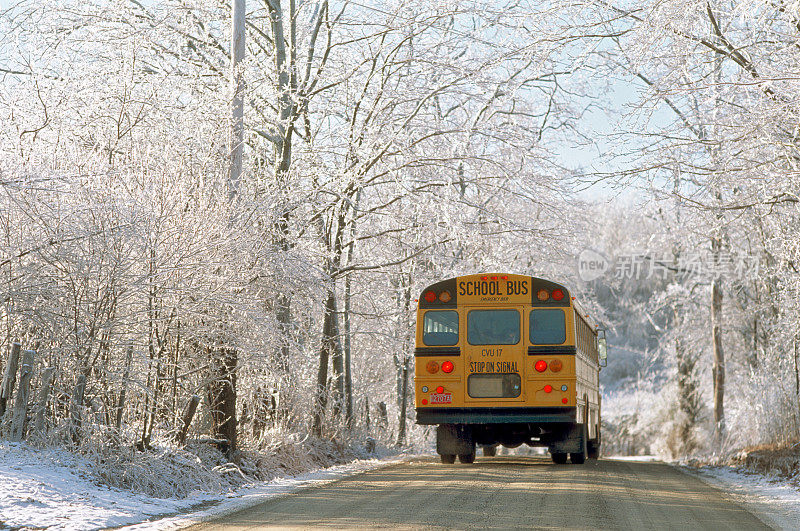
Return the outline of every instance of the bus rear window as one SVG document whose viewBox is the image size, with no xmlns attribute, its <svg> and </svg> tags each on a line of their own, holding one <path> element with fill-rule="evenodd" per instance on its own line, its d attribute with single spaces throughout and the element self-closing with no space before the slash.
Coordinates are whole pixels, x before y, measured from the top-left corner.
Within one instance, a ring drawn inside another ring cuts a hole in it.
<svg viewBox="0 0 800 531">
<path fill-rule="evenodd" d="M 520 319 L 518 310 L 508 309 L 502 310 L 473 310 L 468 313 L 468 321 L 467 326 L 468 342 L 472 345 L 513 345 L 519 343 L 520 335 Z"/>
<path fill-rule="evenodd" d="M 473 374 L 468 377 L 468 393 L 471 398 L 515 398 L 519 396 L 521 392 L 521 378 L 519 374 L 515 373 L 506 373 L 504 374 Z"/>
<path fill-rule="evenodd" d="M 424 314 L 423 327 L 423 344 L 430 346 L 435 346 L 456 345 L 458 342 L 459 329 L 458 316 L 458 312 L 450 310 L 443 310 L 441 311 L 428 311 Z"/>
<path fill-rule="evenodd" d="M 566 339 L 565 314 L 559 309 L 533 309 L 530 314 L 530 342 L 533 344 L 562 344 Z"/>
</svg>

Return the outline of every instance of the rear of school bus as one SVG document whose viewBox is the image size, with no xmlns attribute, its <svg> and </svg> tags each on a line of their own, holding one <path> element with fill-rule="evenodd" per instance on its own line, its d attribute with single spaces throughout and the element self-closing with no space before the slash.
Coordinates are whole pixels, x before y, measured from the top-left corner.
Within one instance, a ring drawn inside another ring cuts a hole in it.
<svg viewBox="0 0 800 531">
<path fill-rule="evenodd" d="M 417 423 L 437 426 L 437 450 L 444 463 L 452 463 L 457 455 L 462 462 L 474 461 L 476 444 L 484 447 L 484 455 L 493 455 L 498 443 L 511 448 L 523 444 L 547 446 L 556 462 L 565 462 L 568 453 L 578 464 L 591 454 L 590 447 L 599 448 L 599 388 L 597 378 L 597 363 L 587 365 L 588 358 L 576 350 L 575 321 L 577 317 L 568 289 L 553 282 L 529 276 L 506 274 L 481 274 L 448 279 L 425 288 L 419 298 L 415 355 L 415 392 Z M 597 425 L 589 428 L 590 418 Z"/>
</svg>

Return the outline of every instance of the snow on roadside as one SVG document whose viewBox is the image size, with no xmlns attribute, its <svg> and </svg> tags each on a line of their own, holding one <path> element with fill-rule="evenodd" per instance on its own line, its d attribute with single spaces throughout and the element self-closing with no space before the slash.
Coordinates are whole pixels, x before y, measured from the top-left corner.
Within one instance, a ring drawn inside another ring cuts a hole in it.
<svg viewBox="0 0 800 531">
<path fill-rule="evenodd" d="M 249 484 L 225 495 L 196 492 L 181 498 L 156 498 L 97 484 L 92 478 L 92 465 L 89 460 L 63 450 L 55 449 L 38 450 L 23 443 L 0 442 L 0 530 L 26 528 L 61 530 L 83 530 L 125 526 L 126 531 L 142 531 L 176 529 L 228 513 L 311 486 L 324 484 L 358 473 L 403 461 L 407 456 L 360 460 L 295 476 Z M 732 467 L 678 467 L 684 471 L 722 490 L 769 525 L 781 529 L 800 529 L 800 490 L 788 481 L 740 471 Z M 614 460 L 655 461 L 653 456 L 614 456 Z"/>
<path fill-rule="evenodd" d="M 183 498 L 157 498 L 96 484 L 92 478 L 92 464 L 86 459 L 60 449 L 35 449 L 23 443 L 0 442 L 0 529 L 36 528 L 58 530 L 86 530 L 135 524 L 163 515 L 172 515 L 199 508 L 204 508 L 190 517 L 180 516 L 134 527 L 138 529 L 175 528 L 189 524 L 212 514 L 220 514 L 310 485 L 331 481 L 362 471 L 386 465 L 401 459 L 362 460 L 290 478 L 284 478 L 248 485 L 226 495 L 195 492 Z"/>
<path fill-rule="evenodd" d="M 800 492 L 797 487 L 785 479 L 752 473 L 747 473 L 730 466 L 704 466 L 700 468 L 681 466 L 682 470 L 726 492 L 729 496 L 767 524 L 778 529 L 796 530 L 800 528 Z"/>
<path fill-rule="evenodd" d="M 183 514 L 121 528 L 127 531 L 142 531 L 178 529 L 243 509 L 279 496 L 283 496 L 307 487 L 323 485 L 359 473 L 404 461 L 408 456 L 396 457 L 382 460 L 376 459 L 355 461 L 344 465 L 340 465 L 289 478 L 277 478 L 271 481 L 242 487 L 222 501 L 210 507 L 198 510 L 188 514 Z"/>
<path fill-rule="evenodd" d="M 785 479 L 746 472 L 731 466 L 709 466 L 693 467 L 671 463 L 667 463 L 723 491 L 733 500 L 741 505 L 768 525 L 777 529 L 795 530 L 800 529 L 800 489 Z M 624 461 L 647 462 L 660 461 L 657 456 L 614 456 L 607 459 Z"/>
</svg>

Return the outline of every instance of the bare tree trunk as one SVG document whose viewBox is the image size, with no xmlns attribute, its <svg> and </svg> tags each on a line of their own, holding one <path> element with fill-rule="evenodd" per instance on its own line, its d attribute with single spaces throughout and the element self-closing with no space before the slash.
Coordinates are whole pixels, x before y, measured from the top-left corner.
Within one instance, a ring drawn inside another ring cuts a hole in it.
<svg viewBox="0 0 800 531">
<path fill-rule="evenodd" d="M 752 352 L 747 356 L 747 360 L 749 364 L 751 370 L 757 369 L 758 365 L 758 348 L 759 320 L 757 315 L 753 319 L 753 323 Z M 764 348 L 768 347 L 765 343 Z M 758 293 L 758 290 L 755 291 Z"/>
<path fill-rule="evenodd" d="M 238 430 L 237 411 L 237 385 L 238 349 L 222 346 L 215 346 L 207 349 L 209 356 L 210 378 L 207 387 L 207 393 L 213 426 L 214 437 L 227 441 L 219 448 L 232 458 L 237 449 L 237 434 Z M 232 5 L 231 68 L 231 85 L 234 93 L 231 109 L 230 169 L 228 183 L 229 199 L 233 206 L 233 216 L 230 221 L 235 220 L 243 161 L 244 109 L 244 80 L 240 64 L 244 57 L 245 51 L 246 19 L 245 0 L 233 0 Z"/>
<path fill-rule="evenodd" d="M 38 398 L 37 408 L 35 413 L 34 430 L 38 433 L 42 434 L 44 432 L 45 424 L 45 416 L 50 393 L 51 392 L 53 377 L 56 370 L 52 367 L 46 367 L 42 374 L 42 380 Z"/>
<path fill-rule="evenodd" d="M 27 424 L 27 415 L 28 399 L 30 387 L 30 382 L 33 375 L 33 368 L 35 353 L 33 350 L 25 350 L 23 353 L 22 364 L 20 370 L 20 382 L 13 410 L 12 420 L 10 428 L 10 440 L 18 442 L 23 440 L 25 431 Z"/>
<path fill-rule="evenodd" d="M 351 276 L 349 273 L 345 278 L 343 325 L 344 345 L 344 383 L 343 390 L 344 394 L 345 422 L 346 429 L 352 429 L 353 425 L 353 399 L 351 347 Z"/>
<path fill-rule="evenodd" d="M 388 412 L 386 404 L 383 402 L 379 402 L 378 407 L 378 412 L 376 422 L 376 427 L 385 435 L 388 430 Z"/>
<path fill-rule="evenodd" d="M 82 436 L 81 427 L 82 429 L 82 411 L 87 378 L 85 374 L 80 374 L 74 389 L 70 405 L 70 411 L 71 437 L 76 444 L 80 443 Z"/>
<path fill-rule="evenodd" d="M 344 363 L 345 379 L 344 384 L 345 424 L 349 430 L 353 428 L 353 407 L 352 362 L 351 321 L 351 304 L 352 274 L 346 274 L 345 279 L 344 308 L 343 318 L 344 322 Z M 348 223 L 349 241 L 346 248 L 346 265 L 351 265 L 354 258 L 356 230 L 356 215 L 361 196 L 361 188 L 356 193 L 354 201 L 350 203 L 349 210 L 351 214 Z"/>
<path fill-rule="evenodd" d="M 713 360 L 712 376 L 713 380 L 714 412 L 714 419 L 718 441 L 721 442 L 725 433 L 724 404 L 725 362 L 722 340 L 722 307 L 723 297 L 720 279 L 715 279 L 712 283 L 712 293 L 711 316 L 712 326 Z"/>
<path fill-rule="evenodd" d="M 273 37 L 275 66 L 278 74 L 275 87 L 278 95 L 278 109 L 277 134 L 273 140 L 275 157 L 275 184 L 280 193 L 285 193 L 292 160 L 294 122 L 297 118 L 295 105 L 292 96 L 296 89 L 295 66 L 296 43 L 295 39 L 295 0 L 290 0 L 288 20 L 290 26 L 288 37 L 284 25 L 284 11 L 279 0 L 265 0 L 269 12 Z M 280 293 L 276 301 L 276 314 L 280 335 L 280 343 L 277 354 L 277 363 L 287 377 L 290 369 L 289 358 L 289 348 L 292 329 L 291 322 L 291 301 L 287 293 Z M 289 250 L 289 232 L 290 214 L 288 209 L 280 215 L 275 228 L 278 248 L 285 253 Z M 281 392 L 286 392 L 286 386 L 281 385 Z"/>
<path fill-rule="evenodd" d="M 183 446 L 185 443 L 189 427 L 193 419 L 197 409 L 197 407 L 201 399 L 199 395 L 193 395 L 188 401 L 183 413 L 181 426 L 176 435 L 176 441 L 178 445 Z"/>
<path fill-rule="evenodd" d="M 678 395 L 678 408 L 682 415 L 679 421 L 679 434 L 681 445 L 680 451 L 683 456 L 694 450 L 696 442 L 693 435 L 693 430 L 699 419 L 701 411 L 701 405 L 697 389 L 697 384 L 695 378 L 695 369 L 697 358 L 692 352 L 688 350 L 681 338 L 676 338 L 676 352 Z"/>
<path fill-rule="evenodd" d="M 335 348 L 335 337 L 334 322 L 336 311 L 335 293 L 329 289 L 325 307 L 325 311 L 323 321 L 323 334 L 321 347 L 319 353 L 319 364 L 316 393 L 314 404 L 314 413 L 312 427 L 312 433 L 318 437 L 321 437 L 323 432 L 324 418 L 328 402 L 328 368 L 329 360 L 333 355 Z"/>
<path fill-rule="evenodd" d="M 6 412 L 8 401 L 12 395 L 16 382 L 21 346 L 19 342 L 14 342 L 11 347 L 0 391 L 0 421 Z"/>
<path fill-rule="evenodd" d="M 207 390 L 214 432 L 214 437 L 228 441 L 221 449 L 230 456 L 237 450 L 237 426 L 236 408 L 237 392 L 236 371 L 238 363 L 238 353 L 236 349 L 220 347 L 215 349 L 209 349 L 211 373 L 210 383 L 208 385 Z"/>
<path fill-rule="evenodd" d="M 117 430 L 121 429 L 124 407 L 126 399 L 126 394 L 128 382 L 130 375 L 130 370 L 132 362 L 133 350 L 133 346 L 129 345 L 126 351 L 125 369 L 124 369 L 122 386 L 116 407 L 116 411 L 115 426 Z"/>
<path fill-rule="evenodd" d="M 338 308 L 335 299 L 335 285 L 333 291 L 334 302 L 333 306 L 334 310 L 331 321 L 331 335 L 328 339 L 332 347 L 331 357 L 332 373 L 332 395 L 331 399 L 332 403 L 332 416 L 337 422 L 342 418 L 343 402 L 345 394 L 344 389 L 345 384 L 344 365 L 344 359 L 339 337 Z"/>
<path fill-rule="evenodd" d="M 795 375 L 796 393 L 796 397 L 798 404 L 798 411 L 795 412 L 797 430 L 800 435 L 800 416 L 797 414 L 800 413 L 800 368 L 798 365 L 799 345 L 798 345 L 800 337 L 796 334 L 793 341 L 794 353 L 794 365 Z"/>
<path fill-rule="evenodd" d="M 370 397 L 366 396 L 364 398 L 364 402 L 365 406 L 364 407 L 365 410 L 364 414 L 364 418 L 365 428 L 367 432 L 369 432 L 371 423 L 369 408 L 369 398 Z"/>
<path fill-rule="evenodd" d="M 408 376 L 410 360 L 406 358 L 403 363 L 402 376 L 403 381 L 402 382 L 401 402 L 398 433 L 397 446 L 401 446 L 405 444 L 406 434 L 406 415 L 408 396 Z"/>
<path fill-rule="evenodd" d="M 245 54 L 245 0 L 232 0 L 231 72 L 230 82 L 233 94 L 231 110 L 231 118 L 230 168 L 228 183 L 228 190 L 229 200 L 235 201 L 238 195 L 243 159 L 244 121 L 244 102 L 243 97 L 245 85 L 243 74 L 240 64 Z"/>
</svg>

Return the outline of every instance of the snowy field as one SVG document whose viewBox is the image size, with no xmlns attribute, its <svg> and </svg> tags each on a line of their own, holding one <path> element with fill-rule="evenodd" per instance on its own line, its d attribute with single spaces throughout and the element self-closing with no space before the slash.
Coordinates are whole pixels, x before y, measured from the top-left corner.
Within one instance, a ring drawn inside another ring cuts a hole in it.
<svg viewBox="0 0 800 531">
<path fill-rule="evenodd" d="M 356 473 L 400 461 L 401 458 L 362 460 L 289 478 L 282 478 L 246 486 L 224 496 L 198 492 L 181 499 L 160 499 L 102 486 L 93 481 L 90 474 L 91 466 L 88 461 L 63 450 L 36 450 L 24 444 L 0 442 L 0 530 L 27 528 L 62 530 L 84 530 L 133 525 L 132 529 L 175 529 L 217 514 L 221 514 L 308 486 L 331 481 Z M 141 523 L 152 519 L 158 519 L 157 523 Z"/>
</svg>

